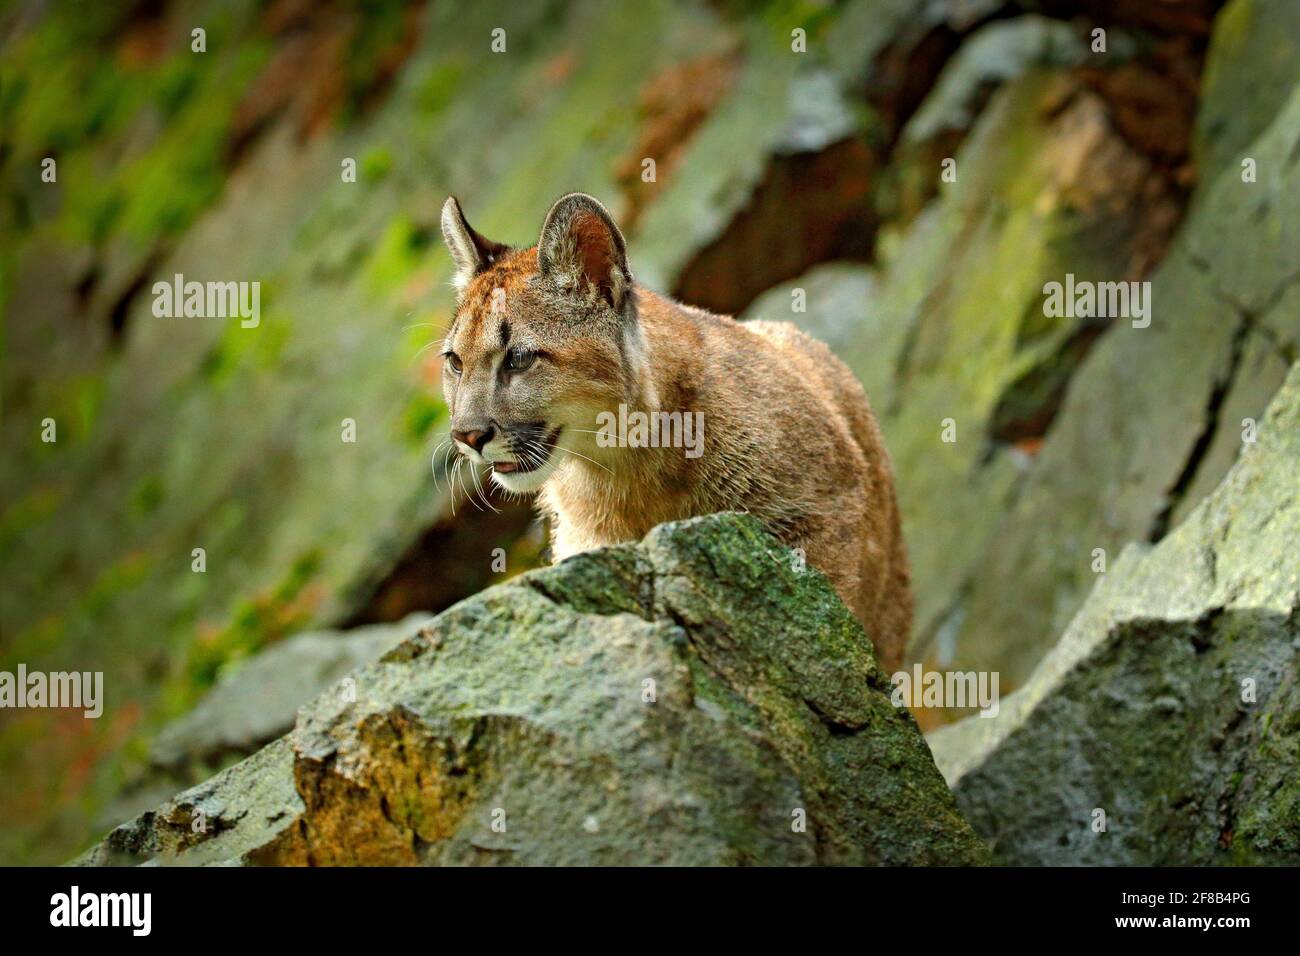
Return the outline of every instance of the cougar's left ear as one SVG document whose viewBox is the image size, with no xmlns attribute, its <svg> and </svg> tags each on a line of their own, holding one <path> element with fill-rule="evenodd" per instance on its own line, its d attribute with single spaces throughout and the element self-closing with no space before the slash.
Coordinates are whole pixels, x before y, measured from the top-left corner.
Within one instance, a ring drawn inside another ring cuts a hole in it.
<svg viewBox="0 0 1300 956">
<path fill-rule="evenodd" d="M 633 278 L 627 262 L 625 239 L 600 201 L 585 193 L 570 193 L 557 201 L 549 211 L 543 224 L 538 246 L 539 272 L 562 291 L 587 299 L 601 299 L 617 310 L 622 307 L 632 287 Z"/>
<path fill-rule="evenodd" d="M 459 294 L 475 276 L 489 267 L 509 247 L 484 238 L 469 225 L 455 197 L 449 197 L 444 204 L 441 215 L 441 229 L 455 266 L 453 284 Z"/>
</svg>

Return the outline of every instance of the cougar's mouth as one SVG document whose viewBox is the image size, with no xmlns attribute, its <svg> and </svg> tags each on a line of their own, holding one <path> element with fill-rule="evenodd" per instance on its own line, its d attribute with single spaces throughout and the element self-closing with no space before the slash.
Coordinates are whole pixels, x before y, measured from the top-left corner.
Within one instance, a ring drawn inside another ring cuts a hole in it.
<svg viewBox="0 0 1300 956">
<path fill-rule="evenodd" d="M 548 434 L 543 433 L 544 423 L 518 430 L 509 443 L 511 452 L 516 456 L 513 461 L 491 462 L 494 473 L 502 475 L 521 474 L 537 471 L 548 463 L 553 453 L 562 430 L 562 426 L 558 426 Z"/>
</svg>

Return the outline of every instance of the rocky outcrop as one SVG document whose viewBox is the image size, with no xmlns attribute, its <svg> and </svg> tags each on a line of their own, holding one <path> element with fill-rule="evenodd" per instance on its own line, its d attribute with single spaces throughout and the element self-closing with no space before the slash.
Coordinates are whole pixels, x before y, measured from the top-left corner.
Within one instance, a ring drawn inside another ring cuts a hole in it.
<svg viewBox="0 0 1300 956">
<path fill-rule="evenodd" d="M 1023 688 L 1004 701 L 996 718 L 974 717 L 930 734 L 931 748 L 968 818 L 1001 862 L 1025 864 L 1155 864 L 1300 863 L 1300 566 L 1300 501 L 1296 471 L 1300 456 L 1300 368 L 1298 363 L 1224 483 L 1157 546 L 1132 545 L 1107 572 L 1061 639 Z"/>
<path fill-rule="evenodd" d="M 889 701 L 888 688 L 861 627 L 818 572 L 805 569 L 749 516 L 722 515 L 658 527 L 642 543 L 588 553 L 495 587 L 449 610 L 352 678 L 303 707 L 292 732 L 248 759 L 112 832 L 82 863 L 415 864 L 478 863 L 553 864 L 968 864 L 983 862 L 986 853 L 958 812 L 912 717 Z"/>
<path fill-rule="evenodd" d="M 962 624 L 954 640 L 954 667 L 1000 667 L 1018 682 L 1055 641 L 1091 587 L 1090 555 L 1098 547 L 1113 555 L 1129 541 L 1158 541 L 1221 481 L 1238 452 L 1243 419 L 1258 420 L 1300 347 L 1300 275 L 1284 251 L 1300 244 L 1300 195 L 1294 187 L 1300 168 L 1300 81 L 1297 77 L 1282 108 L 1245 151 L 1267 173 L 1248 183 L 1239 165 L 1209 171 L 1167 256 L 1150 278 L 1151 326 L 1143 329 L 1123 321 L 1101 338 L 1072 378 L 1057 419 L 1017 497 L 996 526 L 995 541 L 970 580 Z"/>
</svg>

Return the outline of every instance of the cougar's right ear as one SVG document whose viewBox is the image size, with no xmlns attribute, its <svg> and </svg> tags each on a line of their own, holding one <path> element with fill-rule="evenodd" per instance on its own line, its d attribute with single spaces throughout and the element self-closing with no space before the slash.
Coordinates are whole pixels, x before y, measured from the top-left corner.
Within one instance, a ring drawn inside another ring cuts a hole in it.
<svg viewBox="0 0 1300 956">
<path fill-rule="evenodd" d="M 538 246 L 539 272 L 558 288 L 569 294 L 590 299 L 601 298 L 616 310 L 622 308 L 632 288 L 633 278 L 628 264 L 625 239 L 605 207 L 591 195 L 571 192 L 558 200 L 549 211 L 543 224 Z"/>
<path fill-rule="evenodd" d="M 508 250 L 508 246 L 484 238 L 469 225 L 456 198 L 452 196 L 447 199 L 441 212 L 441 231 L 455 266 L 453 284 L 458 294 L 462 293 L 472 279 L 493 264 L 502 253 Z"/>
</svg>

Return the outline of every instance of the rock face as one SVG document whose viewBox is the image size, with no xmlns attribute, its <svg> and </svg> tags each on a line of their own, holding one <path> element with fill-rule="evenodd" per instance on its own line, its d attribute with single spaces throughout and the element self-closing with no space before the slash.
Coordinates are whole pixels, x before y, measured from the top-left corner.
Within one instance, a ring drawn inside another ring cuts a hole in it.
<svg viewBox="0 0 1300 956">
<path fill-rule="evenodd" d="M 986 635 L 973 618 L 962 623 L 969 590 L 1009 533 L 1002 519 L 1034 462 L 1035 442 L 1082 355 L 1101 329 L 1095 319 L 1044 316 L 1043 285 L 1071 273 L 1082 279 L 1124 275 L 1151 246 L 1160 246 L 1178 211 L 1149 162 L 1111 129 L 1105 104 L 1076 79 L 1038 70 L 999 88 L 955 158 L 960 178 L 920 213 L 878 271 L 864 266 L 823 266 L 792 284 L 807 291 L 807 312 L 792 316 L 813 334 L 850 330 L 828 338 L 863 383 L 878 415 L 892 459 L 917 593 L 916 649 L 933 650 L 940 665 L 972 648 L 968 658 L 992 648 L 1006 676 L 1022 680 L 1052 636 L 1044 622 L 1053 605 L 1032 603 L 1024 613 L 1039 616 L 1016 634 L 1035 635 L 1030 655 L 1008 668 L 1004 634 Z M 748 315 L 790 319 L 791 288 L 782 286 L 757 301 Z M 955 430 L 955 440 L 944 440 L 946 422 Z"/>
<path fill-rule="evenodd" d="M 302 708 L 293 731 L 243 762 L 115 830 L 79 861 L 88 864 L 143 862 L 282 864 L 974 864 L 987 854 L 959 813 L 910 714 L 893 706 L 864 632 L 818 571 L 805 570 L 750 517 L 720 515 L 656 528 L 642 543 L 597 551 L 521 577 L 457 605 L 354 676 L 353 694 L 338 686 Z"/>
<path fill-rule="evenodd" d="M 1296 364 L 1259 428 L 1258 444 L 1247 444 L 1222 486 L 1156 547 L 1131 546 L 1107 572 L 1053 651 L 993 719 L 971 718 L 930 735 L 932 749 L 964 812 L 1000 861 L 1022 864 L 1300 864 L 1300 563 L 1296 544 L 1300 539 L 1300 364 Z M 1105 812 L 1105 832 L 1093 831 L 1098 810 Z"/>
<path fill-rule="evenodd" d="M 1099 546 L 1113 556 L 1129 541 L 1158 541 L 1216 488 L 1236 458 L 1242 418 L 1259 418 L 1300 348 L 1300 289 L 1294 267 L 1300 204 L 1296 183 L 1300 136 L 1300 71 L 1285 42 L 1300 29 L 1300 5 L 1272 0 L 1232 0 L 1216 20 L 1188 149 L 1196 160 L 1196 186 L 1180 221 L 1182 176 L 1124 123 L 1131 105 L 1120 84 L 1099 86 L 1059 64 L 1075 62 L 1079 38 L 1037 16 L 995 21 L 963 45 L 903 134 L 910 145 L 969 121 L 970 133 L 952 152 L 919 153 L 917 176 L 931 182 L 941 157 L 953 156 L 955 179 L 905 227 L 881 242 L 876 266 L 825 264 L 757 299 L 748 315 L 791 319 L 830 342 L 867 387 L 893 460 L 918 601 L 913 653 L 940 668 L 998 670 L 1005 686 L 1022 684 L 1069 623 L 1091 589 L 1090 552 Z M 1045 316 L 1044 286 L 1069 274 L 1081 280 L 1150 280 L 1150 323 Z M 995 64 L 1009 76 L 974 118 L 966 105 Z M 806 291 L 806 312 L 792 313 L 791 292 Z M 1146 77 L 1136 86 L 1153 96 L 1165 87 Z M 1248 157 L 1262 173 L 1247 181 L 1241 164 Z M 956 441 L 941 440 L 943 423 L 952 420 Z"/>
</svg>

